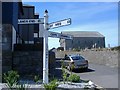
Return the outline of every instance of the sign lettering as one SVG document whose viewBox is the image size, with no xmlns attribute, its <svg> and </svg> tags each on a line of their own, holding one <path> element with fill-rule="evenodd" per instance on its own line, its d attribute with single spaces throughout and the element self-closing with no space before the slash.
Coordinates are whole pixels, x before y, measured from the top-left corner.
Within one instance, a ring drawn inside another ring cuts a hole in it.
<svg viewBox="0 0 120 90">
<path fill-rule="evenodd" d="M 44 24 L 44 18 L 39 18 L 41 19 L 18 19 L 18 24 Z"/>
<path fill-rule="evenodd" d="M 59 33 L 55 32 L 48 31 L 49 34 L 47 35 L 50 37 L 57 38 L 68 39 L 72 39 L 72 36 Z"/>
<path fill-rule="evenodd" d="M 71 23 L 71 19 L 69 18 L 70 19 L 65 19 L 60 21 L 54 22 L 49 24 L 49 29 L 57 28 L 63 26 L 70 25 Z"/>
</svg>

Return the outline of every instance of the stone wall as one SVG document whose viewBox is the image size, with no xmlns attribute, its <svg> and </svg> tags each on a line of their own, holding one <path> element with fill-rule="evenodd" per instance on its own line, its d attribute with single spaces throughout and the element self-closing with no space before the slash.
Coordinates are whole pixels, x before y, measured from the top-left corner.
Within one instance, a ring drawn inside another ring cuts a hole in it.
<svg viewBox="0 0 120 90">
<path fill-rule="evenodd" d="M 24 75 L 22 76 L 29 75 L 41 75 L 42 77 L 43 70 L 43 66 L 42 68 L 43 63 L 43 59 L 42 59 L 43 57 L 42 50 L 34 51 L 36 50 L 32 51 L 33 50 L 29 51 L 16 51 L 12 52 L 12 25 L 6 24 L 7 25 L 2 25 L 1 30 L 2 28 L 2 33 L 1 31 L 0 35 L 2 35 L 2 39 L 1 37 L 0 42 L 1 40 L 0 45 L 0 50 L 1 48 L 0 57 L 0 72 L 1 72 L 0 74 L 2 74 L 13 69 L 18 71 L 20 75 Z M 55 64 L 55 53 L 53 52 L 49 52 L 49 69 L 50 75 L 54 75 L 53 72 L 54 74 Z M 43 47 L 42 45 L 41 47 Z"/>
<path fill-rule="evenodd" d="M 19 72 L 20 75 L 24 77 L 24 76 L 33 77 L 35 75 L 40 75 L 41 79 L 42 78 L 43 72 L 43 57 L 42 57 L 43 55 L 41 51 L 16 51 L 15 53 L 14 51 L 13 58 L 14 56 L 13 61 L 13 69 Z M 49 68 L 49 72 L 52 74 L 54 72 L 55 66 L 54 68 L 55 58 L 55 53 L 50 52 L 49 57 L 50 57 L 49 60 L 49 64 L 50 64 Z"/>
<path fill-rule="evenodd" d="M 80 54 L 86 58 L 89 62 L 90 63 L 99 64 L 106 65 L 114 67 L 118 67 L 118 51 L 104 50 L 100 51 L 92 50 L 87 50 L 85 51 L 76 52 L 74 51 L 60 51 L 56 52 L 56 58 L 63 58 L 65 54 L 69 54 L 67 55 L 72 54 Z"/>
</svg>

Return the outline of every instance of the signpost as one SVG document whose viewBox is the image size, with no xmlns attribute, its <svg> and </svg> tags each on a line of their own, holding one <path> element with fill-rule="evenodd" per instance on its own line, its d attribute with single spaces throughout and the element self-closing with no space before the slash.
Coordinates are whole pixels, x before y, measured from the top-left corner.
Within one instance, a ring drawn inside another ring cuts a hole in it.
<svg viewBox="0 0 120 90">
<path fill-rule="evenodd" d="M 48 57 L 49 59 L 48 55 L 49 57 L 48 52 L 48 11 L 46 10 L 44 14 L 44 29 L 45 29 L 43 33 L 44 42 L 43 53 L 43 83 L 48 83 Z"/>
<path fill-rule="evenodd" d="M 57 28 L 60 27 L 68 25 L 72 24 L 71 23 L 71 19 L 69 18 L 67 19 L 66 19 L 55 22 L 49 24 L 49 29 Z"/>
<path fill-rule="evenodd" d="M 18 19 L 18 24 L 37 24 L 41 23 L 42 25 L 44 22 L 44 18 L 39 18 L 41 19 Z"/>
<path fill-rule="evenodd" d="M 72 39 L 72 36 L 59 33 L 55 32 L 48 31 L 48 37 L 58 38 L 65 39 Z"/>
<path fill-rule="evenodd" d="M 43 24 L 44 26 L 43 30 L 42 28 L 44 41 L 44 43 L 43 41 L 44 45 L 43 49 L 44 47 L 43 52 L 43 83 L 46 84 L 48 83 L 48 57 L 49 59 L 48 55 L 49 57 L 48 53 L 49 55 L 48 50 L 48 37 L 59 38 L 68 39 L 72 39 L 72 36 L 66 35 L 59 33 L 47 31 L 50 29 L 56 28 L 68 25 L 72 24 L 71 23 L 71 19 L 70 18 L 62 20 L 48 24 L 48 11 L 46 10 L 44 14 L 44 18 L 36 19 L 18 19 L 18 24 L 39 24 L 39 28 L 40 30 L 40 25 Z"/>
</svg>

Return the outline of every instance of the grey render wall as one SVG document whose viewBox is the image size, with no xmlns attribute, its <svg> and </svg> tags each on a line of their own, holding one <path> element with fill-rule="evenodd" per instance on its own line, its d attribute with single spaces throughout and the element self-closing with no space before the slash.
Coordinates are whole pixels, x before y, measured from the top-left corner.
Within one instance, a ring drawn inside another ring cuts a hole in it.
<svg viewBox="0 0 120 90">
<path fill-rule="evenodd" d="M 12 25 L 8 24 L 4 24 L 6 25 L 2 25 L 2 43 L 1 41 L 2 47 L 2 73 L 4 73 L 12 69 Z"/>
<path fill-rule="evenodd" d="M 96 48 L 101 47 L 99 48 L 104 48 L 105 46 L 105 38 L 103 37 L 73 37 L 73 39 L 71 40 L 61 40 L 60 43 L 61 43 L 61 47 L 64 47 L 65 50 L 74 49 L 75 48 L 79 49 L 83 49 L 88 48 L 88 49 L 92 48 L 95 43 L 96 43 Z"/>
<path fill-rule="evenodd" d="M 34 26 L 32 23 L 31 25 L 27 24 L 25 25 L 18 25 L 19 27 L 19 33 L 21 38 L 28 43 L 30 42 L 28 41 L 33 42 L 34 40 Z M 23 6 L 23 11 L 24 15 L 21 14 L 19 15 L 19 19 L 34 19 L 34 6 Z"/>
</svg>

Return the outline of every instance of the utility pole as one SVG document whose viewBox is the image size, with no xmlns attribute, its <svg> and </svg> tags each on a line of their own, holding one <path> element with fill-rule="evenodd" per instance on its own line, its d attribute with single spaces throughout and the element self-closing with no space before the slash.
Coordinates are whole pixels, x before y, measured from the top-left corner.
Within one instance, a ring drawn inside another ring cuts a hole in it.
<svg viewBox="0 0 120 90">
<path fill-rule="evenodd" d="M 47 84 L 49 80 L 48 79 L 48 55 L 49 57 L 48 48 L 48 12 L 49 11 L 45 10 L 44 17 L 44 35 L 43 33 L 44 41 L 43 54 L 43 83 L 46 84 Z"/>
</svg>

